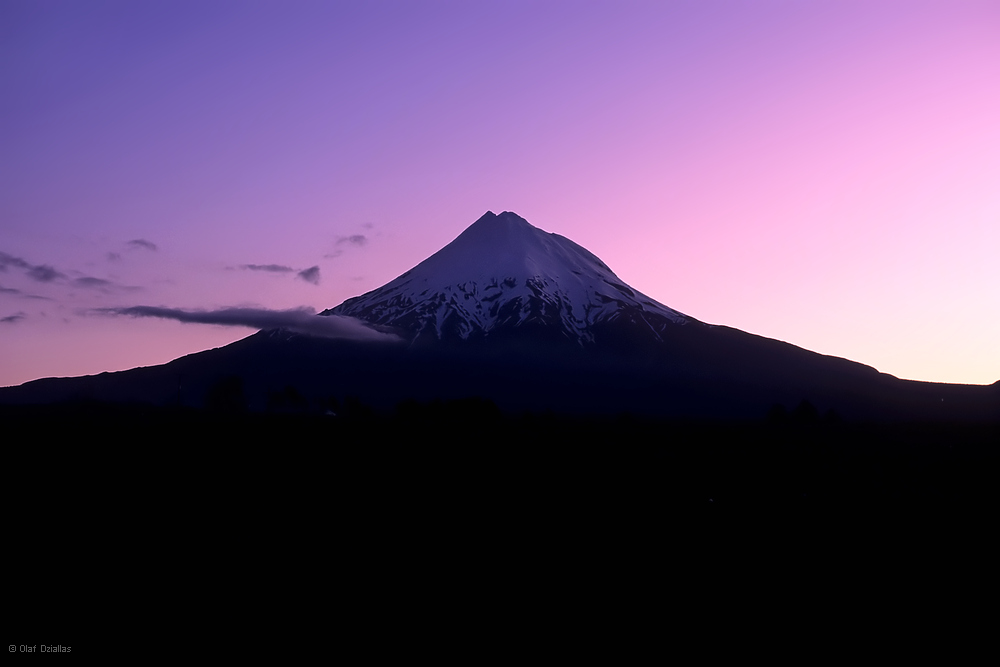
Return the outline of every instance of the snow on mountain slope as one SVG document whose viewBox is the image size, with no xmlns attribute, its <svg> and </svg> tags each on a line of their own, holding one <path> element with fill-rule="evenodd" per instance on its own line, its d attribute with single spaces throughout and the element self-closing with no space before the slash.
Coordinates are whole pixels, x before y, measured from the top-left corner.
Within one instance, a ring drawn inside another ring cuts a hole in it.
<svg viewBox="0 0 1000 667">
<path fill-rule="evenodd" d="M 595 341 L 595 325 L 624 325 L 640 329 L 658 340 L 665 327 L 697 322 L 625 285 L 598 257 L 566 238 L 540 230 L 510 211 L 497 215 L 489 211 L 452 242 L 409 271 L 381 287 L 321 313 L 355 317 L 377 325 L 389 326 L 410 331 L 415 337 L 442 340 L 482 339 L 518 330 L 543 331 L 552 336 L 584 345 Z"/>
</svg>

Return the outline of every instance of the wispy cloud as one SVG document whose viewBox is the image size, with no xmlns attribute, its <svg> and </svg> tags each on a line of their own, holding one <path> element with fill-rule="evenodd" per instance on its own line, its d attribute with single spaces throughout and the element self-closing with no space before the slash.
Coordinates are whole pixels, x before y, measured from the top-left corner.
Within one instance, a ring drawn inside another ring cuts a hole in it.
<svg viewBox="0 0 1000 667">
<path fill-rule="evenodd" d="M 64 278 L 67 276 L 48 265 L 34 266 L 27 270 L 26 275 L 35 281 L 48 283 L 58 279 Z"/>
<path fill-rule="evenodd" d="M 299 278 L 315 285 L 318 285 L 320 281 L 320 266 L 314 266 L 298 272 L 298 276 Z"/>
<path fill-rule="evenodd" d="M 295 271 L 295 269 L 291 267 L 274 264 L 258 265 L 260 264 L 246 264 L 240 266 L 241 269 L 255 271 L 259 271 L 279 273 L 286 273 Z"/>
<path fill-rule="evenodd" d="M 238 267 L 238 269 L 278 274 L 283 274 L 296 273 L 298 278 L 315 285 L 319 285 L 321 277 L 319 265 L 300 270 L 289 266 L 276 264 L 243 264 Z M 234 267 L 227 267 L 229 271 Z"/>
<path fill-rule="evenodd" d="M 121 256 L 120 253 L 112 252 L 108 252 L 106 256 L 106 260 L 113 262 L 121 260 Z"/>
<path fill-rule="evenodd" d="M 6 271 L 8 267 L 12 267 L 24 270 L 26 275 L 30 278 L 38 282 L 51 282 L 57 279 L 66 278 L 65 274 L 58 271 L 53 267 L 49 265 L 35 265 L 28 262 L 22 258 L 10 255 L 6 253 L 0 252 L 0 271 Z"/>
<path fill-rule="evenodd" d="M 106 280 L 93 277 L 88 277 L 86 276 L 74 279 L 73 284 L 78 287 L 95 288 L 106 288 L 111 287 L 115 284 Z"/>
<path fill-rule="evenodd" d="M 345 252 L 340 246 L 348 246 L 363 247 L 368 244 L 369 238 L 363 234 L 354 234 L 345 236 L 338 236 L 335 241 L 336 248 L 331 252 L 324 255 L 324 258 L 332 259 L 338 257 Z M 363 226 L 367 229 L 371 229 L 371 223 L 367 223 Z"/>
<path fill-rule="evenodd" d="M 141 291 L 143 288 L 135 286 L 130 286 L 122 285 L 112 281 L 89 276 L 83 276 L 72 280 L 72 286 L 87 289 L 93 289 L 108 293 L 115 291 Z"/>
<path fill-rule="evenodd" d="M 26 313 L 22 312 L 19 312 L 12 315 L 0 318 L 0 323 L 11 324 L 16 323 L 26 317 Z"/>
<path fill-rule="evenodd" d="M 144 239 L 134 239 L 129 241 L 126 245 L 134 249 L 142 249 L 152 251 L 158 251 L 158 246 L 154 243 Z"/>
<path fill-rule="evenodd" d="M 52 300 L 50 298 L 38 295 L 27 293 L 19 289 L 13 288 L 8 288 L 0 286 L 0 294 L 6 294 L 27 299 L 48 300 Z"/>
<path fill-rule="evenodd" d="M 47 264 L 35 265 L 21 258 L 0 252 L 0 272 L 6 271 L 8 267 L 12 267 L 24 270 L 25 275 L 36 282 L 47 283 L 57 282 L 79 288 L 95 289 L 107 292 L 114 290 L 123 291 L 137 291 L 143 288 L 121 285 L 113 281 L 85 275 L 72 279 L 62 272 Z M 7 294 L 18 295 L 24 298 L 43 299 L 49 300 L 49 298 L 26 293 L 20 290 L 12 288 L 0 288 L 0 294 Z M 77 271 L 71 272 L 80 275 Z"/>
<path fill-rule="evenodd" d="M 6 271 L 9 266 L 12 266 L 16 268 L 27 269 L 31 268 L 30 264 L 21 258 L 13 256 L 3 252 L 0 252 L 0 271 Z"/>
<path fill-rule="evenodd" d="M 226 308 L 206 311 L 147 306 L 132 306 L 134 307 L 94 309 L 86 312 L 91 314 L 166 319 L 189 323 L 269 329 L 281 328 L 300 333 L 329 338 L 359 340 L 393 342 L 401 340 L 397 335 L 377 331 L 361 321 L 353 318 L 333 315 L 329 316 L 317 316 L 314 309 L 305 307 L 288 310 L 276 310 L 245 308 Z"/>
<path fill-rule="evenodd" d="M 355 235 L 342 236 L 337 239 L 336 244 L 339 245 L 347 243 L 361 247 L 365 246 L 368 242 L 368 238 L 362 234 L 353 234 Z"/>
</svg>

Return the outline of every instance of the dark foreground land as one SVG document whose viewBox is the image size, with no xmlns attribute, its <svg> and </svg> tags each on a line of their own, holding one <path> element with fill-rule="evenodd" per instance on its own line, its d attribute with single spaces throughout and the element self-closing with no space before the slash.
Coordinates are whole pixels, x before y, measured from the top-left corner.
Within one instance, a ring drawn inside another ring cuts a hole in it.
<svg viewBox="0 0 1000 667">
<path fill-rule="evenodd" d="M 346 507 L 437 504 L 443 512 L 472 511 L 478 505 L 516 508 L 532 503 L 599 504 L 642 511 L 711 507 L 715 511 L 759 508 L 833 510 L 849 508 L 921 508 L 929 512 L 1000 505 L 1000 424 L 852 424 L 806 410 L 778 411 L 757 422 L 660 421 L 626 415 L 593 419 L 545 414 L 502 415 L 489 401 L 473 400 L 401 404 L 391 414 L 379 414 L 356 402 L 339 407 L 339 414 L 254 413 L 82 403 L 47 406 L 0 406 L 0 415 L 8 435 L 6 451 L 22 510 L 43 511 L 47 504 L 107 505 L 109 512 L 134 511 L 146 501 L 167 508 L 203 503 L 207 509 L 223 497 L 235 522 L 241 511 L 265 503 L 297 516 L 322 511 L 335 515 Z"/>
<path fill-rule="evenodd" d="M 375 647 L 389 618 L 428 619 L 429 605 L 447 605 L 450 622 L 476 626 L 489 613 L 549 622 L 548 607 L 602 610 L 630 608 L 637 597 L 707 619 L 735 601 L 771 598 L 777 588 L 812 603 L 846 593 L 876 600 L 888 581 L 908 595 L 925 595 L 930 578 L 943 590 L 954 590 L 956 577 L 980 578 L 969 559 L 989 553 L 1000 495 L 1000 428 L 996 425 L 922 424 L 849 424 L 802 409 L 755 422 L 719 423 L 644 420 L 624 415 L 600 420 L 549 415 L 502 416 L 489 401 L 406 404 L 384 415 L 348 401 L 336 416 L 320 414 L 261 414 L 94 404 L 0 407 L 5 439 L 9 603 L 27 629 L 75 627 L 109 599 L 135 626 L 149 627 L 147 613 L 166 615 L 173 626 L 208 633 L 236 612 L 279 619 L 294 613 L 295 631 L 312 641 L 330 631 L 367 632 Z M 116 624 L 98 642 L 113 645 Z"/>
</svg>

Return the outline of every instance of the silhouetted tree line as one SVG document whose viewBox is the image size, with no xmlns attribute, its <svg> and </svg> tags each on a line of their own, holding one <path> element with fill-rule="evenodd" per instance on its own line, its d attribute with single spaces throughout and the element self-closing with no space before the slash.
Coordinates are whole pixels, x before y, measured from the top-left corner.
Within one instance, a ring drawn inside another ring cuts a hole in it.
<svg viewBox="0 0 1000 667">
<path fill-rule="evenodd" d="M 782 404 L 775 404 L 769 410 L 766 417 L 767 422 L 771 424 L 787 424 L 811 426 L 834 426 L 840 424 L 842 419 L 835 409 L 829 409 L 821 416 L 819 411 L 810 401 L 803 399 L 791 412 Z"/>
</svg>

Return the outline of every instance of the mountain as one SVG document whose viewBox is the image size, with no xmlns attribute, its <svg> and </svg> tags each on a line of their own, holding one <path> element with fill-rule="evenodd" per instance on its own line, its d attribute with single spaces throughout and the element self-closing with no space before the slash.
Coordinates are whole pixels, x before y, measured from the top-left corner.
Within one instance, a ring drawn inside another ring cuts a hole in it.
<svg viewBox="0 0 1000 667">
<path fill-rule="evenodd" d="M 404 331 L 417 341 L 466 341 L 487 340 L 531 333 L 538 337 L 585 346 L 601 343 L 601 333 L 622 326 L 645 333 L 650 340 L 663 341 L 663 332 L 669 327 L 697 322 L 626 285 L 599 258 L 567 238 L 539 230 L 511 211 L 496 215 L 489 211 L 447 246 L 388 284 L 321 313 L 325 315 L 343 315 Z"/>
<path fill-rule="evenodd" d="M 225 347 L 183 357 L 161 366 L 78 378 L 44 379 L 0 390 L 0 404 L 48 403 L 75 400 L 242 407 L 260 411 L 364 404 L 388 412 L 401 402 L 482 398 L 513 414 L 520 411 L 615 415 L 625 412 L 666 418 L 761 419 L 769 413 L 835 414 L 846 420 L 1000 422 L 1000 383 L 987 387 L 903 381 L 867 366 L 723 326 L 707 324 L 665 306 L 624 283 L 594 254 L 564 237 L 539 230 L 514 213 L 486 213 L 443 249 L 387 284 L 319 314 L 353 318 L 375 329 L 397 333 L 392 342 L 334 340 L 286 330 L 265 330 Z"/>
</svg>

